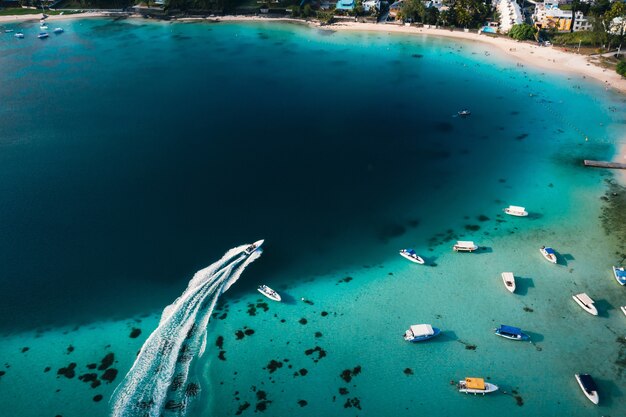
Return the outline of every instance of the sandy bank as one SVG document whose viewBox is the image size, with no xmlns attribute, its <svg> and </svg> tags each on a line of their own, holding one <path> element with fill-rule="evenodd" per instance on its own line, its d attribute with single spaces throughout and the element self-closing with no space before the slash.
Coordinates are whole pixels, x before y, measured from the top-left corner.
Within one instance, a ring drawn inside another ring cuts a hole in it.
<svg viewBox="0 0 626 417">
<path fill-rule="evenodd" d="M 79 13 L 59 15 L 50 15 L 47 19 L 47 21 L 56 21 L 74 19 L 82 18 L 101 17 L 106 17 L 108 13 L 100 12 L 86 12 L 84 13 Z M 0 16 L 0 23 L 13 23 L 27 21 L 39 21 L 43 15 L 40 14 L 32 14 L 28 15 L 20 15 L 4 16 Z"/>
</svg>

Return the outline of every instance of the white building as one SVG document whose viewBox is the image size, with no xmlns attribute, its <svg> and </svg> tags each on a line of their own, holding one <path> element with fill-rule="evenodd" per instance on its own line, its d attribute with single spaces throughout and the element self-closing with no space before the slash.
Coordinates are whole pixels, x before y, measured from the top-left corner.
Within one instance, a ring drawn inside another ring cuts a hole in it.
<svg viewBox="0 0 626 417">
<path fill-rule="evenodd" d="M 515 0 L 497 0 L 496 8 L 500 16 L 500 31 L 507 34 L 513 25 L 523 23 L 524 21 L 523 15 L 519 6 Z"/>
<path fill-rule="evenodd" d="M 367 0 L 362 3 L 365 12 L 368 12 L 373 8 L 380 10 L 380 0 Z"/>
</svg>

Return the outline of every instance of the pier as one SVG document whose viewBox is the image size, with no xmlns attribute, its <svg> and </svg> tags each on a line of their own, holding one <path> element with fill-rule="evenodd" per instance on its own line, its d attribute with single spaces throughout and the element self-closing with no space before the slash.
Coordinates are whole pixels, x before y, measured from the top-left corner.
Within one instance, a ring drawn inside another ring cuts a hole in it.
<svg viewBox="0 0 626 417">
<path fill-rule="evenodd" d="M 584 160 L 584 166 L 593 167 L 605 168 L 618 169 L 626 169 L 626 163 L 613 162 L 603 161 L 588 160 Z"/>
</svg>

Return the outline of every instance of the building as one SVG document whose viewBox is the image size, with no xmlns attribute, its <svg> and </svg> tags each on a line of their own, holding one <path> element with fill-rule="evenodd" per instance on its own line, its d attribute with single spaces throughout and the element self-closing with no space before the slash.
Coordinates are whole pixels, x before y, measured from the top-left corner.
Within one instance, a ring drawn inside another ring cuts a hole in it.
<svg viewBox="0 0 626 417">
<path fill-rule="evenodd" d="M 353 10 L 355 6 L 355 0 L 338 0 L 336 4 L 336 10 L 340 10 L 349 11 Z"/>
<path fill-rule="evenodd" d="M 571 31 L 572 27 L 572 10 L 560 10 L 558 0 L 546 0 L 543 4 L 539 3 L 535 6 L 535 11 L 532 16 L 534 24 L 538 29 L 555 30 L 561 32 Z M 584 15 L 581 11 L 576 11 L 573 26 L 573 31 L 579 31 L 592 30 L 592 24 Z"/>
</svg>

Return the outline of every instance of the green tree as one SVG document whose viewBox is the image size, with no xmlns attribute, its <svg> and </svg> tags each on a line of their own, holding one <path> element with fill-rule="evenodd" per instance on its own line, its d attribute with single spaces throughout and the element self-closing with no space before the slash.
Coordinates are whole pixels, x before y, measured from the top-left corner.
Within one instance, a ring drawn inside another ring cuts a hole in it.
<svg viewBox="0 0 626 417">
<path fill-rule="evenodd" d="M 406 20 L 421 21 L 421 17 L 423 16 L 425 8 L 423 4 L 420 0 L 404 0 L 400 9 L 398 15 L 400 19 L 406 21 Z"/>
<path fill-rule="evenodd" d="M 303 6 L 301 13 L 303 17 L 307 18 L 311 16 L 312 16 L 313 12 L 310 4 L 308 3 Z"/>
<path fill-rule="evenodd" d="M 509 32 L 509 36 L 514 39 L 519 40 L 527 40 L 534 39 L 537 32 L 537 28 L 525 23 L 517 24 L 513 25 Z"/>
<path fill-rule="evenodd" d="M 483 23 L 489 11 L 488 7 L 482 0 L 457 0 L 454 4 L 453 8 L 456 14 L 456 22 L 461 26 L 466 27 L 476 27 Z"/>
<path fill-rule="evenodd" d="M 626 61 L 621 61 L 617 64 L 616 71 L 620 76 L 626 77 Z"/>
<path fill-rule="evenodd" d="M 434 7 L 430 7 L 426 9 L 425 10 L 425 16 L 423 22 L 423 23 L 433 25 L 437 24 L 437 23 L 439 19 L 439 14 L 440 14 L 438 9 Z"/>
</svg>

